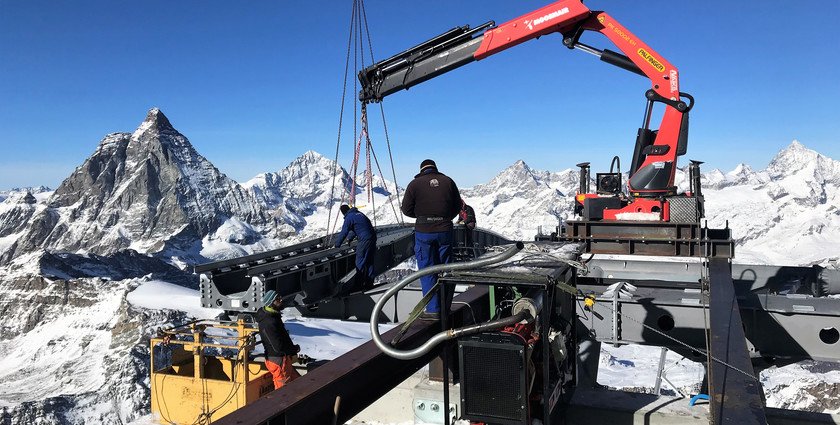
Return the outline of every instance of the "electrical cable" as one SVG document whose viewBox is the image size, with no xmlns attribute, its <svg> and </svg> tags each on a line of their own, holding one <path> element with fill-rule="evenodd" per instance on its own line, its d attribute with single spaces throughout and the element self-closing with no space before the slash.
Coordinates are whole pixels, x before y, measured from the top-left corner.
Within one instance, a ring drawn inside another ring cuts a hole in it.
<svg viewBox="0 0 840 425">
<path fill-rule="evenodd" d="M 235 384 L 231 386 L 231 390 L 225 399 L 215 408 L 208 411 L 205 417 L 206 422 L 203 422 L 201 425 L 207 424 L 208 425 L 211 423 L 212 415 L 223 407 L 235 396 L 237 391 L 242 384 L 236 381 L 236 375 L 237 367 L 233 366 L 231 382 Z M 242 350 L 237 348 L 236 357 L 238 360 Z"/>
<path fill-rule="evenodd" d="M 463 305 L 467 307 L 470 313 L 472 320 L 473 324 L 477 323 L 477 320 L 471 305 L 468 303 L 460 301 L 452 301 L 451 304 L 456 304 Z"/>
<path fill-rule="evenodd" d="M 614 156 L 611 162 L 610 169 L 610 173 L 614 173 L 613 169 L 614 165 L 617 165 L 616 173 L 621 174 L 620 159 L 620 157 L 616 155 L 617 156 Z"/>
</svg>

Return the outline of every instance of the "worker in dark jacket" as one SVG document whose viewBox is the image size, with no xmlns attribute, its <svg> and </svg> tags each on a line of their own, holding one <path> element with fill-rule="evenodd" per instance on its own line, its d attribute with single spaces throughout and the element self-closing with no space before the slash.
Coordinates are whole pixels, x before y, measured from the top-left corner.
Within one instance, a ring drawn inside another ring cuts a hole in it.
<svg viewBox="0 0 840 425">
<path fill-rule="evenodd" d="M 461 208 L 459 212 L 459 217 L 458 224 L 464 224 L 467 228 L 471 230 L 475 229 L 476 225 L 476 217 L 474 209 L 471 206 L 467 205 L 463 199 L 461 199 Z"/>
<path fill-rule="evenodd" d="M 461 206 L 459 189 L 452 179 L 438 171 L 434 160 L 426 159 L 420 164 L 420 172 L 407 186 L 401 209 L 406 216 L 415 218 L 415 255 L 419 270 L 433 265 L 449 263 L 451 258 L 452 231 L 453 227 L 452 220 L 458 215 Z M 436 293 L 427 306 L 422 318 L 431 321 L 440 317 L 440 301 Z M 437 275 L 429 275 L 421 278 L 421 285 L 424 295 L 432 289 L 437 281 Z"/>
<path fill-rule="evenodd" d="M 336 247 L 338 247 L 347 239 L 348 243 L 357 238 L 355 265 L 356 271 L 355 288 L 368 288 L 372 286 L 374 278 L 374 254 L 377 239 L 375 230 L 368 217 L 356 208 L 352 208 L 347 205 L 341 205 L 340 210 L 344 216 L 344 221 L 342 229 L 337 238 Z"/>
<path fill-rule="evenodd" d="M 300 377 L 299 373 L 292 367 L 293 358 L 300 350 L 300 346 L 293 343 L 285 327 L 281 317 L 282 299 L 274 290 L 268 290 L 263 297 L 263 307 L 256 312 L 255 317 L 264 351 L 266 367 L 272 376 L 275 390 Z"/>
<path fill-rule="evenodd" d="M 467 254 L 473 259 L 475 256 L 473 241 L 473 231 L 476 226 L 476 217 L 474 209 L 471 206 L 467 205 L 463 199 L 461 199 L 461 208 L 458 219 L 458 224 L 462 224 L 465 226 L 464 233 L 464 242 Z"/>
</svg>

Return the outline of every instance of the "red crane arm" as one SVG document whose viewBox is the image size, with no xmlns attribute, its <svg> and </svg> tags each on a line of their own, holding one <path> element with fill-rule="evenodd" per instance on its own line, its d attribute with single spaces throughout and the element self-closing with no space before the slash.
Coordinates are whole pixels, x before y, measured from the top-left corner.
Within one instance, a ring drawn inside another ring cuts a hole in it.
<svg viewBox="0 0 840 425">
<path fill-rule="evenodd" d="M 630 191 L 639 195 L 657 195 L 667 193 L 672 190 L 676 168 L 676 157 L 685 153 L 686 135 L 681 136 L 687 129 L 687 121 L 683 117 L 690 106 L 681 101 L 678 70 L 668 61 L 607 13 L 600 11 L 591 11 L 578 0 L 561 0 L 528 13 L 486 31 L 481 42 L 473 56 L 475 60 L 480 60 L 529 40 L 548 34 L 557 32 L 563 34 L 565 44 L 571 48 L 579 48 L 595 55 L 605 61 L 645 76 L 651 81 L 651 91 L 647 95 L 650 102 L 661 102 L 666 104 L 666 110 L 658 131 L 653 132 L 648 129 L 651 104 L 646 112 L 644 129 L 640 130 L 631 170 Z M 607 50 L 599 50 L 577 42 L 584 31 L 592 31 L 604 34 L 624 55 Z M 641 175 L 635 176 L 638 170 L 644 170 Z"/>
<path fill-rule="evenodd" d="M 491 21 L 473 29 L 468 26 L 458 27 L 369 67 L 358 74 L 362 87 L 358 98 L 365 102 L 376 102 L 388 95 L 410 87 L 474 61 L 480 60 L 535 38 L 552 33 L 562 33 L 564 45 L 571 49 L 578 49 L 597 56 L 603 61 L 646 77 L 651 81 L 651 89 L 646 92 L 647 105 L 642 126 L 639 130 L 630 169 L 629 190 L 635 197 L 661 198 L 675 194 L 674 182 L 677 156 L 685 154 L 687 146 L 688 112 L 693 105 L 693 98 L 679 91 L 679 74 L 677 69 L 643 41 L 605 12 L 589 10 L 580 0 L 560 0 L 497 26 Z M 600 50 L 579 42 L 579 38 L 587 31 L 599 32 L 608 38 L 622 53 L 605 49 Z M 654 130 L 649 127 L 654 103 L 662 103 L 666 107 L 659 128 Z M 653 203 L 636 200 L 630 206 L 635 212 L 654 212 Z M 660 205 L 657 210 L 668 210 Z"/>
</svg>

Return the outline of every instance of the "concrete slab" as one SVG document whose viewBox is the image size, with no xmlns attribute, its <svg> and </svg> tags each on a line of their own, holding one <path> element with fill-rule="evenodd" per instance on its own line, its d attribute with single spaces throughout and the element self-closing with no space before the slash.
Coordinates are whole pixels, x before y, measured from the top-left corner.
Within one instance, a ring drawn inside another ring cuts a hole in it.
<svg viewBox="0 0 840 425">
<path fill-rule="evenodd" d="M 693 406 L 689 406 L 689 399 L 678 397 L 657 397 L 651 394 L 633 393 L 608 390 L 585 390 L 577 389 L 565 414 L 568 425 L 589 425 L 596 423 L 653 425 L 658 424 L 666 425 L 689 424 L 708 425 L 710 421 L 708 404 L 700 404 Z"/>
</svg>

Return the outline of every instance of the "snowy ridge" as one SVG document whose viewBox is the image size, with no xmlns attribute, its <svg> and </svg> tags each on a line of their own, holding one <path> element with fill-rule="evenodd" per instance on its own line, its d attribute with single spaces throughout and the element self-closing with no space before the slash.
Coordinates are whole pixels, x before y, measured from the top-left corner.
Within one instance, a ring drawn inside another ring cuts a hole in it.
<svg viewBox="0 0 840 425">
<path fill-rule="evenodd" d="M 745 164 L 738 165 L 734 170 L 725 173 L 716 169 L 704 173 L 701 178 L 706 202 L 706 217 L 711 227 L 724 227 L 728 223 L 737 244 L 735 261 L 743 263 L 840 266 L 840 162 L 824 156 L 795 141 L 779 152 L 765 169 L 757 171 Z M 573 197 L 578 185 L 578 172 L 570 169 L 555 173 L 530 169 L 523 161 L 517 161 L 487 183 L 462 190 L 463 198 L 476 209 L 479 226 L 491 229 L 514 239 L 530 240 L 540 227 L 548 233 L 563 219 L 572 219 Z M 687 167 L 677 171 L 676 183 L 681 191 L 688 190 Z"/>
<path fill-rule="evenodd" d="M 840 256 L 840 161 L 833 160 L 805 147 L 797 141 L 793 142 L 775 156 L 766 169 L 755 171 L 745 166 L 740 166 L 720 180 L 713 181 L 714 188 L 705 190 L 707 213 L 710 225 L 722 227 L 728 221 L 737 244 L 736 262 L 790 265 L 804 265 L 815 264 L 836 266 Z"/>
<path fill-rule="evenodd" d="M 488 183 L 470 188 L 462 189 L 462 198 L 475 209 L 479 227 L 488 228 L 515 240 L 531 240 L 537 233 L 538 228 L 542 226 L 549 232 L 558 225 L 561 219 L 566 219 L 572 217 L 573 201 L 572 196 L 577 185 L 577 178 L 574 171 L 567 170 L 556 173 L 534 170 L 520 160 L 501 172 Z"/>
<path fill-rule="evenodd" d="M 397 188 L 395 184 L 379 175 L 374 174 L 371 181 L 372 197 L 368 201 L 366 176 L 362 173 L 354 181 L 346 170 L 335 162 L 314 151 L 307 151 L 283 169 L 277 172 L 259 174 L 242 185 L 247 191 L 276 217 L 283 217 L 283 225 L 291 227 L 297 234 L 290 239 L 301 240 L 322 235 L 336 230 L 336 220 L 341 217 L 337 210 L 342 203 L 349 203 L 351 185 L 356 198 L 356 206 L 379 224 L 397 223 L 399 218 L 393 212 L 399 208 L 396 197 Z M 331 204 L 333 210 L 327 211 Z M 328 220 L 331 226 L 327 230 Z"/>
</svg>

